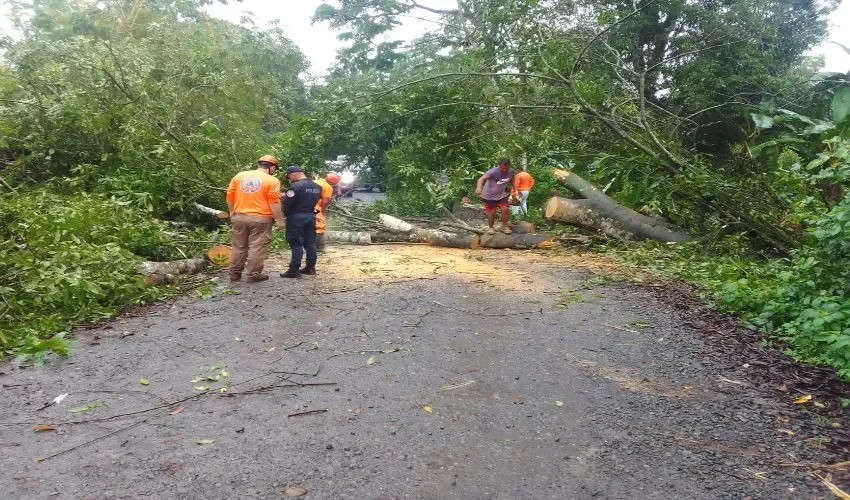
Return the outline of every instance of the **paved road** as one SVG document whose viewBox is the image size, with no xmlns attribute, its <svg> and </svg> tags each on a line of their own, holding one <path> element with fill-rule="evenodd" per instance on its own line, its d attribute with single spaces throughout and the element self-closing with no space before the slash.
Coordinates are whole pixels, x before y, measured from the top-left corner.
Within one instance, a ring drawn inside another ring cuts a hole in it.
<svg viewBox="0 0 850 500">
<path fill-rule="evenodd" d="M 691 323 L 644 289 L 604 282 L 582 266 L 587 258 L 507 251 L 468 251 L 396 246 L 336 248 L 321 258 L 318 278 L 292 281 L 276 278 L 209 299 L 186 298 L 78 335 L 78 345 L 69 360 L 55 360 L 40 369 L 0 366 L 4 406 L 0 411 L 0 461 L 6 498 L 163 498 L 260 499 L 283 498 L 286 487 L 301 486 L 315 499 L 457 498 L 462 499 L 581 499 L 824 498 L 826 489 L 800 469 L 776 466 L 776 462 L 836 460 L 827 451 L 776 431 L 802 418 L 784 394 L 748 382 L 746 369 L 717 363 Z M 44 404 L 67 392 L 61 404 L 43 408 Z M 276 258 L 269 267 L 283 270 L 286 259 Z M 51 424 L 53 430 L 34 432 L 34 424 Z"/>
</svg>

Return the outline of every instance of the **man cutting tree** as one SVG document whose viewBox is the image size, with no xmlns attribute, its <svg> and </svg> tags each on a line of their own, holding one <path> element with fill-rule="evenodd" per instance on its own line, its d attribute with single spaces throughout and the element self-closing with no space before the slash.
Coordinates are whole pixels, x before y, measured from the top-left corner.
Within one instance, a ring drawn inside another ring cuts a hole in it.
<svg viewBox="0 0 850 500">
<path fill-rule="evenodd" d="M 497 166 L 489 170 L 477 180 L 476 195 L 482 198 L 488 224 L 487 234 L 495 234 L 494 224 L 497 209 L 501 211 L 501 231 L 507 234 L 512 233 L 509 227 L 509 202 L 508 193 L 513 184 L 514 172 L 508 159 L 499 159 Z"/>
</svg>

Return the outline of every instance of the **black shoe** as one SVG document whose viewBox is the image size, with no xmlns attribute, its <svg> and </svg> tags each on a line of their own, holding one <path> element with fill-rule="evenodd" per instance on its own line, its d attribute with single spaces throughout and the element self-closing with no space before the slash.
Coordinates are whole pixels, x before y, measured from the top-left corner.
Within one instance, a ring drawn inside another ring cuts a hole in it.
<svg viewBox="0 0 850 500">
<path fill-rule="evenodd" d="M 297 270 L 290 269 L 285 272 L 279 274 L 280 277 L 285 278 L 299 278 L 301 277 L 301 273 Z"/>
<path fill-rule="evenodd" d="M 316 271 L 315 267 L 310 266 L 312 267 L 306 267 L 300 270 L 300 273 L 304 275 L 309 275 L 314 276 L 316 275 Z"/>
</svg>

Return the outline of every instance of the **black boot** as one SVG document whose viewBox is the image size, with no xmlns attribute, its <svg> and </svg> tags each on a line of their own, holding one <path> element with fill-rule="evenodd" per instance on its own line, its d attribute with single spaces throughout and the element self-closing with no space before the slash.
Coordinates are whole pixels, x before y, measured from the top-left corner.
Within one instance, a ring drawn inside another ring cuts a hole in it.
<svg viewBox="0 0 850 500">
<path fill-rule="evenodd" d="M 301 274 L 314 276 L 316 275 L 316 271 L 315 266 L 309 266 L 302 268 L 300 271 Z"/>
<path fill-rule="evenodd" d="M 301 272 L 297 269 L 291 269 L 291 268 L 284 272 L 279 274 L 280 277 L 285 278 L 300 278 L 301 276 Z"/>
</svg>

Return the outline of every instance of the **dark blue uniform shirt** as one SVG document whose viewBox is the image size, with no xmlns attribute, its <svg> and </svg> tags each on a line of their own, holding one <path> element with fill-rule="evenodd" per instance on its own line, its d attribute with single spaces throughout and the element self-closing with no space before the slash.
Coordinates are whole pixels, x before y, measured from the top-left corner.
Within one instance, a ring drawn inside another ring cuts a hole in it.
<svg viewBox="0 0 850 500">
<path fill-rule="evenodd" d="M 290 217 L 296 214 L 315 214 L 315 207 L 321 195 L 321 186 L 309 179 L 303 179 L 292 183 L 289 189 L 281 195 L 285 216 Z"/>
</svg>

